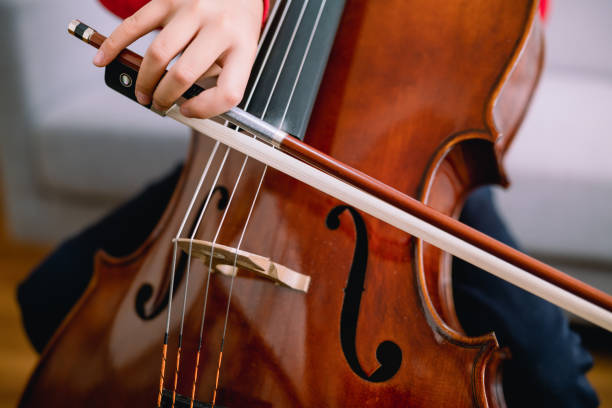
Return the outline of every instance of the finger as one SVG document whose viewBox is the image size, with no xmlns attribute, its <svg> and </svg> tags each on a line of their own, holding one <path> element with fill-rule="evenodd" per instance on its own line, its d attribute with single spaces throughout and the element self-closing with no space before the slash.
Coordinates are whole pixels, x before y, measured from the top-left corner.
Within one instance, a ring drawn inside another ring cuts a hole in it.
<svg viewBox="0 0 612 408">
<path fill-rule="evenodd" d="M 94 64 L 101 67 L 106 65 L 116 58 L 120 52 L 137 39 L 159 27 L 163 22 L 168 10 L 166 3 L 157 1 L 152 1 L 144 6 L 131 16 L 124 20 L 111 34 L 103 43 L 100 48 L 94 59 Z"/>
<path fill-rule="evenodd" d="M 216 86 L 218 77 L 222 70 L 222 68 L 215 62 L 204 74 L 200 76 L 198 80 L 194 83 L 204 89 L 208 89 Z"/>
<path fill-rule="evenodd" d="M 229 53 L 223 62 L 223 69 L 217 81 L 217 86 L 210 89 L 206 90 L 196 97 L 184 103 L 181 107 L 181 111 L 185 116 L 192 117 L 207 118 L 215 116 L 228 111 L 233 107 L 239 104 L 242 99 L 248 80 L 250 72 L 250 68 L 255 55 L 255 48 L 244 47 L 236 49 Z"/>
<path fill-rule="evenodd" d="M 222 69 L 217 63 L 213 63 L 210 67 L 202 76 L 201 78 L 205 78 L 214 77 L 218 76 L 221 73 Z"/>
<path fill-rule="evenodd" d="M 168 24 L 157 36 L 147 50 L 140 68 L 136 83 L 135 90 L 138 101 L 142 104 L 147 105 L 151 102 L 152 96 L 170 61 L 184 49 L 189 43 L 198 29 L 199 25 L 198 20 L 194 18 L 187 13 L 180 13 L 168 23 Z"/>
<path fill-rule="evenodd" d="M 194 83 L 208 70 L 219 57 L 223 50 L 227 47 L 217 36 L 213 35 L 212 29 L 203 29 L 189 45 L 175 64 L 170 69 L 160 82 L 155 90 L 153 97 L 155 108 L 159 110 L 166 110 Z"/>
</svg>

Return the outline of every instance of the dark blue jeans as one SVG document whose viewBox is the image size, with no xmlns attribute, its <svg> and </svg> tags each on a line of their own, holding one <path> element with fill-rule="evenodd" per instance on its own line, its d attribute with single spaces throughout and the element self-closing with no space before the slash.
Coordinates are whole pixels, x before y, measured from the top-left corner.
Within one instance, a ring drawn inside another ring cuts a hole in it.
<svg viewBox="0 0 612 408">
<path fill-rule="evenodd" d="M 558 308 L 465 262 L 455 259 L 453 266 L 453 284 L 457 313 L 468 335 L 477 336 L 494 330 L 502 346 L 510 347 L 512 359 L 503 365 L 504 391 L 509 407 L 549 406 L 553 407 L 594 407 L 598 405 L 597 396 L 583 374 L 592 366 L 592 357 L 581 347 L 579 336 L 570 330 L 566 319 Z M 180 173 L 180 167 L 166 177 L 153 184 L 136 197 L 91 227 L 65 242 L 40 265 L 30 275 L 18 288 L 18 298 L 26 331 L 35 348 L 40 352 L 68 312 L 86 288 L 93 272 L 93 255 L 100 248 L 115 256 L 127 255 L 136 249 L 154 228 L 170 198 Z M 462 221 L 487 234 L 512 246 L 516 245 L 495 210 L 490 189 L 484 188 L 472 194 L 468 200 L 461 216 Z"/>
<path fill-rule="evenodd" d="M 507 346 L 512 354 L 512 359 L 504 363 L 503 370 L 504 393 L 509 407 L 596 407 L 599 402 L 596 394 L 584 375 L 592 366 L 592 357 L 582 346 L 579 335 L 570 330 L 568 321 L 558 307 L 465 262 L 456 258 L 453 262 L 453 290 L 457 314 L 466 333 L 471 336 L 481 335 L 493 330 L 502 346 Z M 486 234 L 513 247 L 518 247 L 495 209 L 491 189 L 484 187 L 471 194 L 460 216 L 461 221 Z"/>
</svg>

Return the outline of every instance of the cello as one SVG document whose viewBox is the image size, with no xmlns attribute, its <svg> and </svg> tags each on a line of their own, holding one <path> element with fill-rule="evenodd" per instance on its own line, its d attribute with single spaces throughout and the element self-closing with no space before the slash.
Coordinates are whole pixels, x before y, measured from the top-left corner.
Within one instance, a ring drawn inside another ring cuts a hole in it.
<svg viewBox="0 0 612 408">
<path fill-rule="evenodd" d="M 347 196 L 329 196 L 244 156 L 197 134 L 174 196 L 157 228 L 137 252 L 121 260 L 98 253 L 92 284 L 48 345 L 22 399 L 21 406 L 152 406 L 354 406 L 471 406 L 503 406 L 498 367 L 503 356 L 493 334 L 475 339 L 464 336 L 453 308 L 448 254 L 356 207 Z M 316 151 L 289 138 L 276 143 L 307 162 L 320 151 L 447 215 L 457 215 L 468 192 L 483 183 L 507 183 L 500 161 L 522 118 L 541 69 L 542 49 L 534 2 L 472 2 L 468 9 L 452 2 L 395 1 L 376 11 L 365 1 L 347 1 L 303 140 Z M 320 155 L 318 165 L 337 178 L 349 178 Z M 359 187 L 389 201 L 391 193 L 364 182 Z M 137 69 L 137 59 L 127 52 L 123 62 Z M 129 82 L 121 69 L 111 77 Z M 179 245 L 188 249 L 186 255 L 174 256 Z M 209 122 L 207 134 L 223 132 Z M 159 370 L 162 343 L 165 367 Z M 203 261 L 190 257 L 198 250 Z M 81 37 L 88 30 L 75 26 Z M 409 205 L 396 198 L 396 207 Z M 295 285 L 293 277 L 309 284 Z M 181 240 L 179 230 L 191 238 Z M 262 278 L 261 270 L 273 271 Z"/>
</svg>

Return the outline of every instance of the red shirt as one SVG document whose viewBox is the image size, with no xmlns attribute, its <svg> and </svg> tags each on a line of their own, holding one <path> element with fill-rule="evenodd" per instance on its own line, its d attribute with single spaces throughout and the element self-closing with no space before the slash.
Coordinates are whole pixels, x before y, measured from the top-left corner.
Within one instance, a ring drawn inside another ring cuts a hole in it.
<svg viewBox="0 0 612 408">
<path fill-rule="evenodd" d="M 100 0 L 101 3 L 110 11 L 119 17 L 124 19 L 130 16 L 147 3 L 150 0 Z M 269 0 L 263 0 L 264 4 L 263 17 L 263 21 L 265 21 L 267 17 L 269 9 Z"/>
<path fill-rule="evenodd" d="M 134 13 L 150 0 L 100 0 L 101 3 L 109 10 L 116 15 L 122 18 L 126 18 Z M 549 0 L 540 0 L 540 14 L 542 19 L 545 20 L 548 14 L 549 8 Z M 269 10 L 269 0 L 264 0 L 263 22 L 266 20 Z"/>
</svg>

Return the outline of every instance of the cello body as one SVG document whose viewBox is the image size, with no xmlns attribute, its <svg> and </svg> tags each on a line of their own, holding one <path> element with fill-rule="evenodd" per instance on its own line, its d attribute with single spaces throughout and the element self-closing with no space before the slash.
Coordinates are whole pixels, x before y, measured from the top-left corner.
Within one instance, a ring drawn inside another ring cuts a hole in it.
<svg viewBox="0 0 612 408">
<path fill-rule="evenodd" d="M 453 306 L 450 257 L 435 248 L 269 168 L 240 249 L 264 256 L 312 278 L 307 294 L 239 273 L 233 286 L 216 403 L 220 407 L 341 407 L 348 406 L 377 407 L 504 406 L 500 365 L 505 355 L 499 348 L 494 333 L 474 339 L 464 335 Z M 462 1 L 389 0 L 384 3 L 364 0 L 348 0 L 307 131 L 306 143 L 450 215 L 457 216 L 468 193 L 482 184 L 507 184 L 501 160 L 523 117 L 541 69 L 543 52 L 536 1 L 480 0 Z M 95 259 L 95 272 L 88 289 L 49 343 L 22 397 L 20 407 L 156 407 L 160 376 L 161 350 L 166 322 L 168 290 L 174 293 L 164 389 L 171 394 L 177 363 L 177 340 L 183 301 L 186 297 L 183 340 L 176 386 L 176 406 L 191 406 L 186 398 L 192 394 L 208 265 L 193 258 L 187 280 L 184 255 L 181 259 L 174 288 L 169 288 L 173 241 L 214 142 L 195 134 L 183 173 L 162 219 L 143 245 L 131 256 L 119 260 L 100 252 Z M 232 151 L 215 186 L 209 174 L 195 208 L 199 208 L 209 192 L 213 198 L 195 238 L 211 241 L 226 208 L 230 208 L 217 242 L 236 247 L 264 166 L 250 159 L 231 203 L 227 202 L 244 156 Z M 231 279 L 218 273 L 211 275 L 194 406 L 209 406 L 213 398 Z M 172 406 L 168 397 L 161 406 Z M 187 222 L 194 224 L 196 213 Z"/>
</svg>

